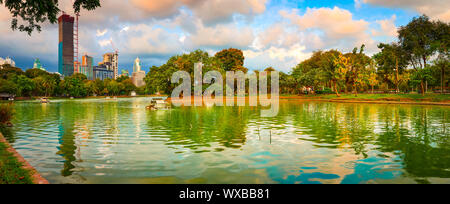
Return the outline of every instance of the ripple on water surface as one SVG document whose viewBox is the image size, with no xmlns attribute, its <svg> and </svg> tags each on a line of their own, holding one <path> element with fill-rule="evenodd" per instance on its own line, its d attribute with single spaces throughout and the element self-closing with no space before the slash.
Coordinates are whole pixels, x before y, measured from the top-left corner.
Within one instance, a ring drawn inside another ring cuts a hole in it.
<svg viewBox="0 0 450 204">
<path fill-rule="evenodd" d="M 413 183 L 417 182 L 443 183 L 450 182 L 449 108 L 443 107 L 352 104 L 340 104 L 312 102 L 281 101 L 279 115 L 273 118 L 260 118 L 259 108 L 241 107 L 197 107 L 175 108 L 169 111 L 148 112 L 145 108 L 152 98 L 132 98 L 106 101 L 102 99 L 70 100 L 54 100 L 49 105 L 36 102 L 16 102 L 15 126 L 7 138 L 20 153 L 48 179 L 54 183 L 390 183 Z"/>
</svg>

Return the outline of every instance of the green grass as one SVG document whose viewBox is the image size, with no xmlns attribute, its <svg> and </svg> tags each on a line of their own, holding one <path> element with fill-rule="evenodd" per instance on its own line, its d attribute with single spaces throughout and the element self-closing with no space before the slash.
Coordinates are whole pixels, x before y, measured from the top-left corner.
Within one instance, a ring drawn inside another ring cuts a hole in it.
<svg viewBox="0 0 450 204">
<path fill-rule="evenodd" d="M 422 101 L 429 102 L 443 102 L 450 101 L 450 95 L 446 94 L 447 95 L 437 94 L 425 94 L 424 96 L 420 94 L 358 94 L 358 97 L 353 94 L 341 94 L 340 98 L 335 95 L 321 95 L 323 96 L 317 95 L 320 97 L 326 99 L 345 99 L 364 100 L 387 101 L 407 101 L 424 102 Z"/>
<path fill-rule="evenodd" d="M 22 164 L 13 156 L 13 154 L 7 151 L 7 145 L 1 142 L 0 143 L 0 184 L 31 184 L 33 183 L 29 171 L 22 168 Z"/>
</svg>

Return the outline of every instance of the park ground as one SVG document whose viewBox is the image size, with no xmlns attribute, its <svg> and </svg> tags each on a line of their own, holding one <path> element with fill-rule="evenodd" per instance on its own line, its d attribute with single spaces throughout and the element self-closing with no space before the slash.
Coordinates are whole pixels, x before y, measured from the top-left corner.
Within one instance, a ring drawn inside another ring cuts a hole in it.
<svg viewBox="0 0 450 204">
<path fill-rule="evenodd" d="M 12 153 L 7 150 L 10 147 L 5 143 L 1 141 L 0 142 L 0 184 L 31 184 L 33 183 L 30 175 L 30 172 L 22 168 L 23 164 L 18 161 L 16 157 L 14 157 Z"/>
<path fill-rule="evenodd" d="M 303 95 L 299 96 L 285 95 L 281 95 L 280 98 L 290 99 L 313 100 L 321 100 L 333 102 L 356 102 L 354 103 L 363 102 L 389 102 L 393 103 L 397 102 L 402 103 L 409 103 L 414 104 L 419 103 L 423 103 L 438 104 L 436 103 L 445 104 L 450 104 L 450 94 L 424 94 L 426 95 L 418 94 L 357 94 L 359 95 L 351 94 L 341 94 L 338 98 L 338 96 L 334 94 L 330 95 Z"/>
<path fill-rule="evenodd" d="M 40 176 L 38 172 L 17 153 L 9 144 L 3 136 L 1 132 L 5 129 L 0 127 L 0 184 L 45 184 L 49 182 Z"/>
<path fill-rule="evenodd" d="M 299 95 L 280 95 L 280 99 L 303 100 L 319 101 L 340 102 L 351 102 L 358 103 L 362 102 L 367 103 L 373 102 L 374 103 L 384 103 L 382 102 L 391 103 L 420 104 L 424 104 L 428 103 L 431 105 L 441 104 L 445 104 L 450 105 L 450 94 L 442 94 L 430 93 L 425 95 L 412 93 L 410 94 L 369 94 L 341 94 L 338 96 L 335 94 L 321 94 Z M 27 98 L 15 98 L 19 101 L 24 100 L 38 100 L 42 97 L 32 97 Z M 169 96 L 163 95 L 144 95 L 136 97 L 167 97 Z M 86 97 L 83 99 L 95 99 L 106 98 L 106 96 L 100 96 L 96 97 Z M 49 97 L 50 100 L 63 99 L 67 99 L 69 98 L 57 97 Z M 119 98 L 134 98 L 129 96 L 116 96 Z"/>
</svg>

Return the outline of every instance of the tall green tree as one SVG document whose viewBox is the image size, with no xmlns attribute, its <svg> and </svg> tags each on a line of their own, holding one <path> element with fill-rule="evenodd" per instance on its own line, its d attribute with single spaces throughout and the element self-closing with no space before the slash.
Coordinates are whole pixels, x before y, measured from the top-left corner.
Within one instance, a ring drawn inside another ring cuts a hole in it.
<svg viewBox="0 0 450 204">
<path fill-rule="evenodd" d="M 446 86 L 446 74 L 448 71 L 450 62 L 450 56 L 449 49 L 448 49 L 450 45 L 450 24 L 439 21 L 437 21 L 434 25 L 434 30 L 435 40 L 433 44 L 433 46 L 437 48 L 439 54 L 435 63 L 440 69 L 441 94 L 442 93 L 444 93 L 444 90 Z"/>
<path fill-rule="evenodd" d="M 32 79 L 29 78 L 24 75 L 17 75 L 14 80 L 17 86 L 17 95 L 22 96 L 31 96 L 32 94 L 32 92 L 35 88 L 35 84 Z"/>
<path fill-rule="evenodd" d="M 88 93 L 85 84 L 86 79 L 87 81 L 87 77 L 83 74 L 77 73 L 72 76 L 68 77 L 65 77 L 63 81 L 61 81 L 61 86 L 63 87 L 64 91 L 65 94 L 72 97 L 83 97 L 87 96 Z"/>
<path fill-rule="evenodd" d="M 233 71 L 240 68 L 244 66 L 244 62 L 245 58 L 243 53 L 241 50 L 233 48 L 229 48 L 216 53 L 215 57 L 223 64 L 223 69 L 226 71 Z"/>
<path fill-rule="evenodd" d="M 382 43 L 377 46 L 381 49 L 381 52 L 377 53 L 374 57 L 377 63 L 378 67 L 378 72 L 383 78 L 385 82 L 390 82 L 395 85 L 396 91 L 398 93 L 400 92 L 399 85 L 401 82 L 400 77 L 407 68 L 409 64 L 407 52 L 406 53 L 398 43 L 384 44 Z"/>
<path fill-rule="evenodd" d="M 425 94 L 426 89 L 426 85 L 428 77 L 428 70 L 422 70 L 428 67 L 428 62 L 429 58 L 435 54 L 438 48 L 435 45 L 436 40 L 435 25 L 429 18 L 430 17 L 424 15 L 419 17 L 415 18 L 405 26 L 402 26 L 399 30 L 399 36 L 400 44 L 402 48 L 406 53 L 408 59 L 415 70 L 416 73 L 413 76 L 414 82 L 417 82 L 417 80 L 421 79 L 420 85 L 422 94 Z"/>
</svg>

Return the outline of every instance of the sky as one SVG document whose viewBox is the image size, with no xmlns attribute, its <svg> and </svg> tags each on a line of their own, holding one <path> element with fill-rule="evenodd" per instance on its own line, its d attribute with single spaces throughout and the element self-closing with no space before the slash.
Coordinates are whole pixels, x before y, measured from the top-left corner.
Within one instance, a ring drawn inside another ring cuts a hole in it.
<svg viewBox="0 0 450 204">
<path fill-rule="evenodd" d="M 262 70 L 269 67 L 288 73 L 300 62 L 310 57 L 313 52 L 319 50 L 337 49 L 343 52 L 349 52 L 365 43 L 367 55 L 371 55 L 379 51 L 377 47 L 378 43 L 387 43 L 395 41 L 398 27 L 405 25 L 414 17 L 425 14 L 434 20 L 450 22 L 450 1 L 446 0 L 315 0 L 144 0 L 100 0 L 102 7 L 92 11 L 82 11 L 79 23 L 80 35 L 80 56 L 86 54 L 94 57 L 94 64 L 100 62 L 104 53 L 119 49 L 119 69 L 132 70 L 134 58 L 140 57 L 144 71 L 148 72 L 150 67 L 162 65 L 172 56 L 190 52 L 199 49 L 206 51 L 212 55 L 223 49 L 236 48 L 243 50 L 245 58 L 245 66 L 252 70 Z M 44 24 L 41 32 L 34 32 L 30 37 L 25 33 L 11 30 L 10 25 L 12 17 L 8 10 L 0 4 L 0 58 L 11 57 L 19 68 L 27 69 L 32 67 L 35 58 L 39 58 L 43 66 L 50 72 L 57 72 L 58 38 L 58 26 L 47 23 Z M 59 0 L 59 8 L 69 14 L 73 13 L 70 0 Z"/>
</svg>

